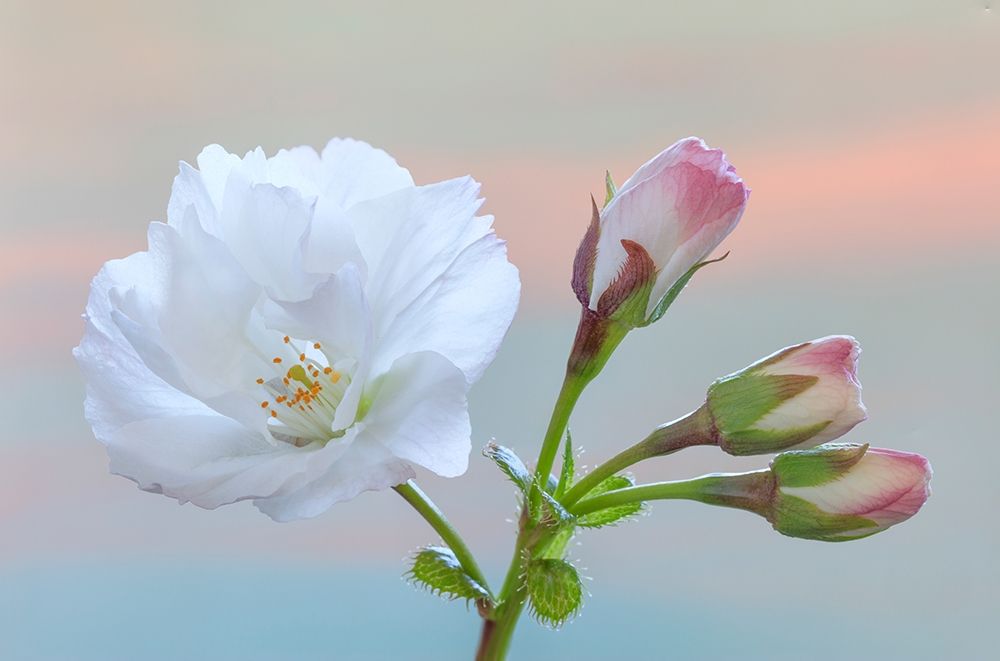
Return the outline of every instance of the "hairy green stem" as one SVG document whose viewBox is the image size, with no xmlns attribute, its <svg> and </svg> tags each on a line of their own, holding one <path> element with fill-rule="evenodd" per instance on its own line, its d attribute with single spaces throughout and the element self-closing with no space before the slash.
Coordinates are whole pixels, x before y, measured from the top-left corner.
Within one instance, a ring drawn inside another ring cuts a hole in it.
<svg viewBox="0 0 1000 661">
<path fill-rule="evenodd" d="M 467 574 L 484 588 L 492 599 L 493 594 L 483 573 L 477 563 L 472 553 L 457 530 L 453 527 L 444 514 L 434 503 L 411 479 L 407 482 L 393 487 L 431 526 L 440 536 L 445 543 L 452 551 Z"/>
<path fill-rule="evenodd" d="M 667 455 L 688 447 L 715 444 L 710 417 L 706 407 L 703 406 L 697 410 L 679 419 L 656 428 L 648 437 L 596 467 L 572 487 L 561 499 L 562 504 L 568 508 L 583 498 L 604 480 L 622 470 L 651 457 Z"/>
<path fill-rule="evenodd" d="M 539 522 L 533 519 L 533 513 L 538 511 L 541 500 L 541 489 L 547 489 L 552 468 L 571 414 L 583 391 L 602 369 L 618 344 L 623 340 L 630 328 L 600 316 L 584 306 L 567 365 L 566 374 L 550 418 L 541 446 L 535 472 L 535 482 L 529 489 L 524 503 L 514 552 L 491 621 L 485 622 L 476 661 L 501 661 L 505 658 L 518 620 L 527 602 L 526 564 L 538 548 L 543 548 L 548 538 L 545 531 L 538 528 Z"/>
</svg>

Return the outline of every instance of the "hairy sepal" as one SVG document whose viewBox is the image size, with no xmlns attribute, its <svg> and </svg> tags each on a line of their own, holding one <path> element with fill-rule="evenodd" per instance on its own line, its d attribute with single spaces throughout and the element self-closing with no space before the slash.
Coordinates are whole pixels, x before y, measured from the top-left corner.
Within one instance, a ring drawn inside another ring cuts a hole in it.
<svg viewBox="0 0 1000 661">
<path fill-rule="evenodd" d="M 582 602 L 582 583 L 575 566 L 563 560 L 551 558 L 539 558 L 531 561 L 527 570 L 527 585 L 532 614 L 540 623 L 557 629 L 579 612 Z"/>
<path fill-rule="evenodd" d="M 461 599 L 472 601 L 491 603 L 489 592 L 465 572 L 454 553 L 449 548 L 440 546 L 427 546 L 418 550 L 413 557 L 412 566 L 406 577 L 414 584 L 426 589 L 439 596 L 449 600 Z"/>
</svg>

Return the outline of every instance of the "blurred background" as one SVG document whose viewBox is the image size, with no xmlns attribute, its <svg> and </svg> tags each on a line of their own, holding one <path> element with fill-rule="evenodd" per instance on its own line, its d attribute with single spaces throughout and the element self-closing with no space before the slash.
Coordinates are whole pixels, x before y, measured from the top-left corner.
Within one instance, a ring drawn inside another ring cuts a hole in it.
<svg viewBox="0 0 1000 661">
<path fill-rule="evenodd" d="M 742 224 L 722 247 L 733 252 L 725 263 L 702 271 L 661 323 L 632 334 L 582 401 L 571 425 L 590 465 L 699 404 L 707 383 L 785 345 L 832 333 L 854 333 L 864 345 L 861 374 L 871 418 L 848 438 L 927 454 L 935 465 L 934 496 L 917 518 L 882 535 L 846 545 L 784 539 L 751 514 L 677 502 L 656 504 L 651 515 L 615 529 L 582 534 L 571 552 L 589 578 L 583 614 L 558 634 L 524 619 L 513 648 L 514 659 L 986 659 L 994 657 L 1000 565 L 1000 444 L 997 437 L 1000 210 L 1000 17 L 987 0 L 793 1 L 473 3 L 463 2 L 150 3 L 1 1 L 0 22 L 0 659 L 469 659 L 479 631 L 475 613 L 416 591 L 401 580 L 406 553 L 436 538 L 393 492 L 368 493 L 313 520 L 277 525 L 245 503 L 209 512 L 144 493 L 107 471 L 106 457 L 82 418 L 83 385 L 69 352 L 78 341 L 89 280 L 104 261 L 145 248 L 146 222 L 163 218 L 176 165 L 214 141 L 240 154 L 260 144 L 268 151 L 350 135 L 387 149 L 423 183 L 468 173 L 477 177 L 525 285 L 522 307 L 496 364 L 473 392 L 474 448 L 493 437 L 533 459 L 564 365 L 579 309 L 568 285 L 570 262 L 608 167 L 619 182 L 662 147 L 693 133 L 724 149 L 754 192 Z M 496 582 L 507 564 L 513 537 L 514 496 L 497 471 L 475 453 L 468 476 L 450 481 L 422 475 L 421 482 L 467 536 Z M 767 458 L 737 460 L 700 447 L 636 469 L 645 481 L 760 467 Z"/>
</svg>

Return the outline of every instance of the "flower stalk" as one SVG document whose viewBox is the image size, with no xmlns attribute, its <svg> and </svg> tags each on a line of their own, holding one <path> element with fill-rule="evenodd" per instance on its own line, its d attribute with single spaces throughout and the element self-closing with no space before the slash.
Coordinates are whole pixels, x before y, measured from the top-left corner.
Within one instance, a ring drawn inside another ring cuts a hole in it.
<svg viewBox="0 0 1000 661">
<path fill-rule="evenodd" d="M 763 513 L 762 509 L 767 501 L 767 494 L 773 490 L 773 479 L 768 469 L 754 472 L 730 474 L 713 474 L 689 480 L 669 481 L 635 486 L 612 491 L 584 500 L 569 508 L 573 515 L 578 516 L 631 503 L 656 500 L 683 499 L 721 506 L 731 507 Z"/>
<path fill-rule="evenodd" d="M 646 438 L 596 467 L 572 487 L 560 500 L 563 506 L 569 508 L 587 495 L 605 479 L 629 467 L 649 458 L 671 454 L 685 448 L 700 445 L 715 445 L 716 440 L 712 432 L 712 423 L 707 408 L 703 406 L 697 410 L 679 419 L 661 426 L 656 429 Z"/>
<path fill-rule="evenodd" d="M 417 486 L 412 479 L 393 487 L 430 525 L 441 537 L 444 542 L 454 553 L 466 573 L 489 593 L 492 599 L 493 594 L 489 587 L 488 583 L 473 554 L 459 533 L 436 504 Z M 481 611 L 484 606 L 480 605 Z"/>
</svg>

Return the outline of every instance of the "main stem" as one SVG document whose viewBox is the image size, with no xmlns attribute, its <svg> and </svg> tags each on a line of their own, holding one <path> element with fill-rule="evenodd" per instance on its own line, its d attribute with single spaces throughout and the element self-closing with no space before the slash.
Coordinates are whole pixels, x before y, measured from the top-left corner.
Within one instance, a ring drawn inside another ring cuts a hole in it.
<svg viewBox="0 0 1000 661">
<path fill-rule="evenodd" d="M 589 380 L 569 372 L 567 372 L 551 416 L 550 421 L 543 440 L 535 472 L 536 488 L 547 488 L 549 477 L 571 414 L 578 400 Z M 540 496 L 534 488 L 531 492 L 532 509 L 537 506 Z"/>
<path fill-rule="evenodd" d="M 476 656 L 476 661 L 500 661 L 505 658 L 518 620 L 527 600 L 527 588 L 525 581 L 527 566 L 536 548 L 542 548 L 548 537 L 544 529 L 539 529 L 540 523 L 534 519 L 533 513 L 538 511 L 541 498 L 540 489 L 547 489 L 551 471 L 571 414 L 580 396 L 587 385 L 603 368 L 611 354 L 629 331 L 629 327 L 603 317 L 585 306 L 582 311 L 576 334 L 567 364 L 567 371 L 542 442 L 535 473 L 535 482 L 529 489 L 521 516 L 515 548 L 491 621 L 485 622 L 479 649 Z"/>
<path fill-rule="evenodd" d="M 407 482 L 393 487 L 433 528 L 452 551 L 467 574 L 478 583 L 492 596 L 487 580 L 477 563 L 472 553 L 457 530 L 453 527 L 444 514 L 434 503 L 411 479 Z"/>
<path fill-rule="evenodd" d="M 505 658 L 520 616 L 527 602 L 527 587 L 524 580 L 527 566 L 535 547 L 544 540 L 544 533 L 537 530 L 537 522 L 532 519 L 531 512 L 536 511 L 541 495 L 538 489 L 546 488 L 559 446 L 574 407 L 590 379 L 568 370 L 555 404 L 542 444 L 535 474 L 535 484 L 531 487 L 519 520 L 519 530 L 513 555 L 502 587 L 498 597 L 498 603 L 492 622 L 485 622 L 476 661 L 499 661 Z"/>
</svg>

